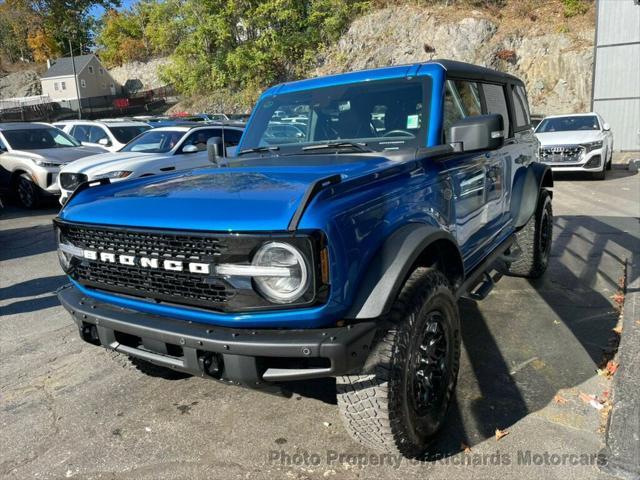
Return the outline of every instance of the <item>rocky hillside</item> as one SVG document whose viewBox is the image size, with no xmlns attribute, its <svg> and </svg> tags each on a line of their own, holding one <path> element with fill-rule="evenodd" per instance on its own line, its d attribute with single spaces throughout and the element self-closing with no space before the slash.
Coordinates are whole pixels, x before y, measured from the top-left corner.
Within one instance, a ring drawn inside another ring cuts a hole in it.
<svg viewBox="0 0 640 480">
<path fill-rule="evenodd" d="M 31 96 L 37 95 L 41 95 L 41 85 L 38 74 L 34 71 L 30 70 L 25 70 L 7 74 L 4 76 L 0 76 L 0 99 Z"/>
<path fill-rule="evenodd" d="M 166 85 L 160 78 L 159 73 L 159 69 L 168 63 L 168 58 L 156 58 L 145 62 L 135 62 L 127 63 L 109 70 L 110 75 L 121 85 L 125 85 L 134 81 L 139 90 L 147 90 L 159 88 Z"/>
<path fill-rule="evenodd" d="M 533 112 L 545 114 L 582 111 L 589 108 L 590 100 L 594 29 L 591 22 L 582 18 L 573 23 L 571 32 L 556 33 L 569 28 L 556 21 L 543 21 L 533 13 L 518 19 L 496 18 L 491 12 L 472 10 L 465 12 L 458 10 L 452 16 L 449 9 L 423 8 L 412 5 L 404 5 L 381 9 L 356 19 L 337 44 L 328 50 L 315 74 L 319 75 L 441 58 L 453 59 L 482 65 L 513 73 L 526 81 Z"/>
</svg>

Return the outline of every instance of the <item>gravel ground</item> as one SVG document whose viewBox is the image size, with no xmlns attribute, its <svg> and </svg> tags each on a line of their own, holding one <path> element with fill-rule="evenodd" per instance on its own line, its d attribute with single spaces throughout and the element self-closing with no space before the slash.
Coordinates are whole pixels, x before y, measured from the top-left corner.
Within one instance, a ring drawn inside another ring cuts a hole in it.
<svg viewBox="0 0 640 480">
<path fill-rule="evenodd" d="M 294 385 L 290 397 L 267 395 L 197 378 L 160 379 L 142 376 L 121 356 L 81 342 L 69 315 L 60 307 L 53 291 L 65 282 L 57 261 L 51 223 L 56 209 L 27 212 L 9 206 L 0 215 L 0 476 L 4 478 L 149 479 L 178 478 L 381 478 L 416 477 L 434 479 L 490 478 L 549 479 L 605 478 L 592 463 L 603 444 L 602 413 L 580 399 L 581 392 L 604 398 L 612 382 L 595 372 L 611 342 L 618 315 L 612 299 L 628 258 L 638 250 L 639 176 L 616 169 L 602 182 L 567 177 L 557 180 L 554 199 L 555 240 L 550 269 L 541 281 L 505 278 L 482 303 L 461 300 L 464 348 L 459 385 L 447 426 L 433 449 L 437 459 L 422 463 L 377 456 L 352 443 L 342 428 L 335 404 L 335 383 L 328 380 Z M 495 429 L 506 430 L 509 434 L 497 442 Z"/>
</svg>

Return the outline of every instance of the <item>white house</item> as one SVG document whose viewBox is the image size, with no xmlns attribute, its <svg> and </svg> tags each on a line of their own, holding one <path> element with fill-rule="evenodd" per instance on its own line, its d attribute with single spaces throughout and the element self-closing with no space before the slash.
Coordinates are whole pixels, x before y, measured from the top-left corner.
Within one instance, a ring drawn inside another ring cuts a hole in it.
<svg viewBox="0 0 640 480">
<path fill-rule="evenodd" d="M 74 68 L 71 57 L 63 57 L 52 62 L 48 70 L 41 76 L 42 94 L 48 95 L 52 101 L 77 101 L 78 97 L 84 99 L 95 97 L 113 96 L 121 94 L 121 87 L 111 76 L 95 55 L 89 54 L 73 57 L 76 75 L 74 77 Z M 76 89 L 76 82 L 79 83 Z"/>
</svg>

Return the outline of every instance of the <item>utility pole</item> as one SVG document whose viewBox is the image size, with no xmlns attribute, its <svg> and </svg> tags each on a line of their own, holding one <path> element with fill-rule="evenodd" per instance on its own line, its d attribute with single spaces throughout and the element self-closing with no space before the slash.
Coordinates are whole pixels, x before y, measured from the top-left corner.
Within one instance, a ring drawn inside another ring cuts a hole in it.
<svg viewBox="0 0 640 480">
<path fill-rule="evenodd" d="M 78 111 L 78 119 L 82 119 L 81 108 L 81 101 L 79 88 L 78 81 L 75 64 L 75 60 L 72 47 L 71 39 L 69 36 L 68 40 L 70 53 L 72 64 L 74 79 L 75 88 L 77 97 Z"/>
</svg>

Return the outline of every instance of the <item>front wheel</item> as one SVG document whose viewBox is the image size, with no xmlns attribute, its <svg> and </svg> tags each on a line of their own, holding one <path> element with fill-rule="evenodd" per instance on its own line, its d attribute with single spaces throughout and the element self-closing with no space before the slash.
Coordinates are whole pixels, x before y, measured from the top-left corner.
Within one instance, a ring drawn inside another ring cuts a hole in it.
<svg viewBox="0 0 640 480">
<path fill-rule="evenodd" d="M 457 304 L 448 281 L 440 271 L 430 268 L 417 268 L 407 281 L 392 308 L 389 318 L 389 328 L 382 331 L 378 342 L 371 354 L 372 364 L 367 374 L 337 377 L 338 403 L 342 418 L 349 433 L 359 443 L 378 451 L 398 453 L 410 458 L 418 457 L 425 452 L 430 442 L 443 424 L 450 401 L 454 391 L 458 373 L 460 352 L 460 324 Z"/>
<path fill-rule="evenodd" d="M 15 190 L 16 196 L 22 206 L 29 209 L 34 209 L 39 206 L 41 199 L 41 194 L 38 186 L 27 173 L 23 173 L 18 178 L 15 185 Z"/>
</svg>

